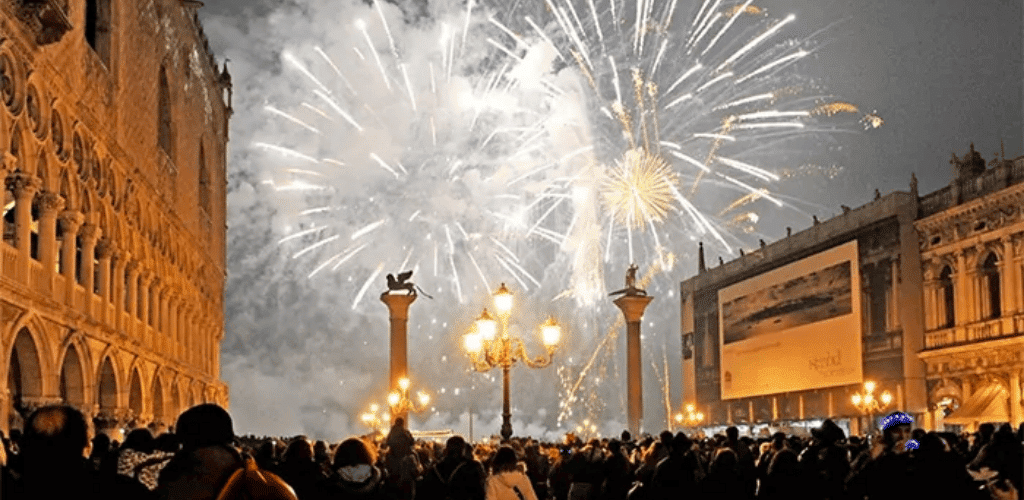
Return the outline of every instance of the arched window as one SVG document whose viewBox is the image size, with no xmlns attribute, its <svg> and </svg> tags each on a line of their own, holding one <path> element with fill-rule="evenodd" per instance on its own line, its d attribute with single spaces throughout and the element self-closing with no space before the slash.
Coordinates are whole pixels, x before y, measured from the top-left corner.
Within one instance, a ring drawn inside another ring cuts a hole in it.
<svg viewBox="0 0 1024 500">
<path fill-rule="evenodd" d="M 110 57 L 110 22 L 111 18 L 110 5 L 110 0 L 87 0 L 86 4 L 85 21 L 85 38 L 90 47 L 95 51 L 105 65 L 109 65 Z"/>
<path fill-rule="evenodd" d="M 998 258 L 994 253 L 990 253 L 983 262 L 980 272 L 983 283 L 983 291 L 984 295 L 983 299 L 985 307 L 985 318 L 997 318 L 1001 316 L 1001 309 L 1000 278 L 998 266 Z"/>
<path fill-rule="evenodd" d="M 207 167 L 205 156 L 204 146 L 200 143 L 199 154 L 199 171 L 198 186 L 199 206 L 208 217 L 211 213 L 211 205 L 210 207 L 211 196 L 210 189 L 211 187 L 209 171 Z"/>
<path fill-rule="evenodd" d="M 943 321 L 940 328 L 949 328 L 955 325 L 955 316 L 954 287 L 952 277 L 952 271 L 949 266 L 945 266 L 941 271 L 939 280 L 941 293 L 939 306 L 941 310 L 939 316 Z"/>
<path fill-rule="evenodd" d="M 159 75 L 158 128 L 158 142 L 161 149 L 173 160 L 173 150 L 171 108 L 171 101 L 170 90 L 165 66 L 161 66 Z"/>
</svg>

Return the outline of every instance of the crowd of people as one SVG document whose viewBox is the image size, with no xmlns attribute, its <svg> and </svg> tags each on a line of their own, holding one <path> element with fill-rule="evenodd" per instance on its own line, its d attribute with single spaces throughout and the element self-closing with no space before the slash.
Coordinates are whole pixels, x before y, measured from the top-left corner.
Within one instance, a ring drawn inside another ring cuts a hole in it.
<svg viewBox="0 0 1024 500">
<path fill-rule="evenodd" d="M 235 435 L 230 413 L 214 404 L 201 404 L 182 413 L 172 430 L 155 437 L 148 429 L 134 429 L 119 443 L 93 431 L 82 413 L 70 406 L 47 406 L 36 411 L 26 420 L 24 431 L 5 436 L 0 451 L 0 498 L 5 500 L 74 498 L 190 500 L 280 499 L 453 500 L 641 500 L 684 499 L 747 500 L 879 500 L 917 498 L 1018 500 L 1024 477 L 1024 424 L 1016 431 L 1008 424 L 984 424 L 970 434 L 926 432 L 915 428 L 909 416 L 897 412 L 883 420 L 881 433 L 869 439 L 849 435 L 829 419 L 806 438 L 778 433 L 766 438 L 741 437 L 734 426 L 721 435 L 691 436 L 681 432 L 634 438 L 624 431 L 619 438 L 581 440 L 569 434 L 562 443 L 539 442 L 528 438 L 470 443 L 458 435 L 441 442 L 414 439 L 400 418 L 385 436 L 352 437 L 334 444 L 298 436 L 286 439 Z"/>
</svg>

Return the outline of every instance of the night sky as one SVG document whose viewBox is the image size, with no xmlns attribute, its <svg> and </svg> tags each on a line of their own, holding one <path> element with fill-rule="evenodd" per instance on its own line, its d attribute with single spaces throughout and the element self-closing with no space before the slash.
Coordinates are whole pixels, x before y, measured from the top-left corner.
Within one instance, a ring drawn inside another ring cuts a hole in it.
<svg viewBox="0 0 1024 500">
<path fill-rule="evenodd" d="M 883 193 L 908 189 L 911 173 L 916 173 L 922 194 L 939 189 L 951 180 L 950 154 L 966 154 L 971 141 L 987 161 L 1000 152 L 1001 141 L 1008 158 L 1024 155 L 1024 9 L 1020 0 L 951 1 L 945 0 L 766 0 L 754 2 L 775 19 L 794 13 L 797 21 L 785 26 L 785 39 L 811 39 L 812 55 L 797 62 L 793 70 L 809 78 L 815 94 L 855 104 L 863 112 L 875 112 L 886 121 L 879 129 L 852 127 L 802 143 L 793 156 L 835 175 L 814 174 L 777 191 L 800 208 L 764 216 L 751 245 L 759 236 L 770 242 L 783 236 L 785 225 L 798 230 L 811 226 L 811 214 L 823 220 L 840 213 L 840 205 L 858 206 L 870 201 L 876 188 Z M 330 278 L 309 279 L 279 243 L 292 208 L 275 202 L 258 165 L 267 158 L 251 146 L 257 136 L 271 142 L 290 133 L 265 115 L 262 107 L 288 92 L 302 92 L 285 73 L 281 55 L 263 47 L 309 48 L 348 20 L 324 17 L 323 23 L 297 27 L 287 20 L 334 10 L 333 0 L 289 0 L 289 14 L 280 13 L 281 0 L 206 0 L 199 14 L 218 60 L 230 59 L 235 94 L 228 170 L 229 266 L 222 377 L 231 385 L 232 409 L 241 432 L 297 433 L 336 438 L 339 432 L 364 430 L 353 420 L 372 394 L 386 391 L 386 309 L 372 295 L 357 308 L 348 306 L 367 269 L 343 270 Z M 659 421 L 658 379 L 648 361 L 674 360 L 680 348 L 677 283 L 697 270 L 691 254 L 697 243 L 683 240 L 675 250 L 686 260 L 658 284 L 660 297 L 645 315 L 645 392 L 645 421 L 654 427 Z M 412 371 L 447 376 L 467 369 L 457 352 L 453 324 L 479 302 L 453 303 L 450 296 L 415 304 L 409 332 Z M 449 381 L 448 394 L 436 392 L 438 404 L 453 412 L 422 424 L 464 431 L 467 415 L 457 408 L 497 409 L 499 384 L 482 384 L 475 392 L 463 381 Z M 527 404 L 516 430 L 549 431 L 555 404 L 540 397 Z M 620 314 L 608 303 L 593 312 L 594 323 L 565 356 L 585 357 L 597 342 L 596 333 Z M 496 427 L 497 410 L 478 415 L 480 428 Z M 678 405 L 678 363 L 672 362 L 672 396 Z M 551 384 L 555 378 L 552 367 L 547 375 L 531 375 L 532 384 Z M 620 270 L 606 272 L 607 286 L 620 286 Z M 616 384 L 607 384 L 609 407 L 615 409 Z M 603 432 L 620 432 L 613 414 Z M 529 383 L 517 372 L 516 383 Z"/>
<path fill-rule="evenodd" d="M 900 0 L 763 0 L 754 3 L 774 13 L 795 13 L 798 21 L 787 27 L 787 35 L 801 37 L 823 31 L 815 38 L 822 41 L 813 58 L 803 66 L 827 91 L 867 110 L 876 110 L 885 120 L 884 126 L 867 134 L 842 138 L 843 150 L 822 161 L 842 165 L 851 177 L 830 194 L 834 214 L 840 204 L 857 205 L 867 202 L 876 187 L 886 192 L 907 187 L 911 171 L 917 173 L 922 194 L 940 188 L 951 180 L 950 153 L 962 156 L 972 141 L 987 161 L 1000 151 L 1001 140 L 1008 158 L 1024 155 L 1024 3 L 1019 0 Z M 225 17 L 240 23 L 248 17 L 264 15 L 281 0 L 206 0 L 200 18 Z M 220 57 L 229 57 L 240 41 L 211 32 L 212 47 Z M 245 129 L 246 123 L 232 122 L 232 130 Z"/>
</svg>

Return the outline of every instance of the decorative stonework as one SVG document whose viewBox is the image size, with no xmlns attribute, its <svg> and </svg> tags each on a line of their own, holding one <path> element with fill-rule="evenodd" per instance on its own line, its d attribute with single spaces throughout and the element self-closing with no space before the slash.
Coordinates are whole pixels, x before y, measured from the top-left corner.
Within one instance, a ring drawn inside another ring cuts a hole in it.
<svg viewBox="0 0 1024 500">
<path fill-rule="evenodd" d="M 22 102 L 21 96 L 23 84 L 18 73 L 13 59 L 9 53 L 4 52 L 0 54 L 0 97 L 12 115 L 17 115 L 21 112 Z"/>
</svg>

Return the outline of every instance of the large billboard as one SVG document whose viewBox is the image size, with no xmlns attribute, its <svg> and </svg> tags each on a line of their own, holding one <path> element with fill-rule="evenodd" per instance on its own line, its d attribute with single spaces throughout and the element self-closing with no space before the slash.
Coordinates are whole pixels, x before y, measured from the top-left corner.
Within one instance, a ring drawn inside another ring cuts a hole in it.
<svg viewBox="0 0 1024 500">
<path fill-rule="evenodd" d="M 721 373 L 722 399 L 732 399 L 860 383 L 862 379 L 861 312 L 858 248 L 855 240 L 719 290 Z"/>
</svg>

